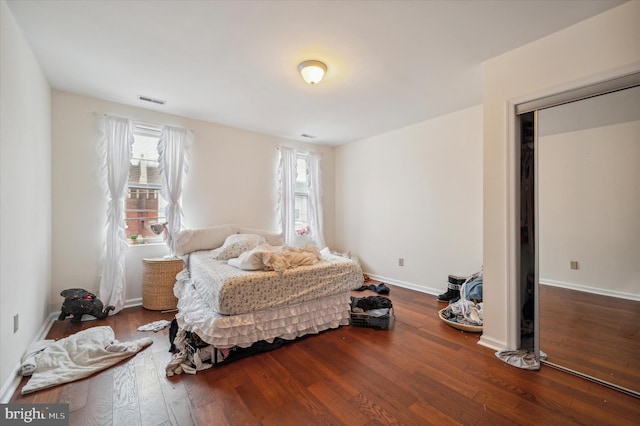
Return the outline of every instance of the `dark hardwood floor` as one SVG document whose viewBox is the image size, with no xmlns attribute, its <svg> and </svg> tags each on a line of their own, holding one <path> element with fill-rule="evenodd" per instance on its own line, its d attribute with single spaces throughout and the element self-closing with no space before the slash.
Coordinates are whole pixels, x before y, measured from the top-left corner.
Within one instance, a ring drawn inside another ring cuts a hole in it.
<svg viewBox="0 0 640 426">
<path fill-rule="evenodd" d="M 459 331 L 443 323 L 436 314 L 442 305 L 433 296 L 390 286 L 396 317 L 395 326 L 391 331 L 346 326 L 302 339 L 272 351 L 255 355 L 193 375 L 183 375 L 166 378 L 164 368 L 171 356 L 168 350 L 168 328 L 156 333 L 136 331 L 138 326 L 163 318 L 170 319 L 172 314 L 145 310 L 141 307 L 127 309 L 105 320 L 74 325 L 68 320 L 54 323 L 48 338 L 60 338 L 95 325 L 110 325 L 120 341 L 146 336 L 154 338 L 153 344 L 132 358 L 87 379 L 24 396 L 16 392 L 11 403 L 69 403 L 71 425 L 316 425 L 468 425 L 479 424 L 502 425 L 566 425 L 570 424 L 601 425 L 636 425 L 640 416 L 640 400 L 633 397 L 549 367 L 536 371 L 521 370 L 499 361 L 491 350 L 477 344 L 480 335 Z"/>
<path fill-rule="evenodd" d="M 640 393 L 640 302 L 544 285 L 540 285 L 540 349 L 548 354 L 548 360 L 563 367 L 571 369 Z"/>
</svg>

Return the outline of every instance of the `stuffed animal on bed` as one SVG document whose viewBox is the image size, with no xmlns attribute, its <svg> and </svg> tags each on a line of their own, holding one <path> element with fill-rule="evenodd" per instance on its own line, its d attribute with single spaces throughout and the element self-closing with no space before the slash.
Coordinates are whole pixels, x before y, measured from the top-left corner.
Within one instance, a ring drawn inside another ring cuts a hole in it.
<svg viewBox="0 0 640 426">
<path fill-rule="evenodd" d="M 93 294 L 83 289 L 74 288 L 64 290 L 59 294 L 65 298 L 62 305 L 60 314 L 58 320 L 62 321 L 69 315 L 73 315 L 71 322 L 77 323 L 81 322 L 83 314 L 91 315 L 99 319 L 106 318 L 111 310 L 115 310 L 115 306 L 108 306 L 103 309 L 103 303 Z"/>
</svg>

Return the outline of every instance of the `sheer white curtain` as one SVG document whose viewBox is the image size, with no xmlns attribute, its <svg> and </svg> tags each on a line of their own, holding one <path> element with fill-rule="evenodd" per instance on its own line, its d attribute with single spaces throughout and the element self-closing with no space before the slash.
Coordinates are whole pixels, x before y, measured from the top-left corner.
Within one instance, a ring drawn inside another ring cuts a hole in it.
<svg viewBox="0 0 640 426">
<path fill-rule="evenodd" d="M 100 149 L 103 160 L 103 175 L 108 191 L 106 250 L 104 260 L 99 292 L 99 297 L 105 306 L 111 305 L 116 308 L 111 314 L 118 313 L 125 305 L 125 255 L 128 249 L 124 228 L 124 198 L 125 198 L 134 138 L 129 120 L 117 117 L 106 116 L 104 120 L 104 134 Z"/>
<path fill-rule="evenodd" d="M 323 224 L 323 212 L 321 198 L 322 194 L 320 164 L 320 154 L 311 151 L 307 156 L 308 161 L 307 174 L 307 181 L 309 196 L 309 225 L 312 237 L 317 246 L 321 249 L 325 247 Z"/>
<path fill-rule="evenodd" d="M 193 138 L 192 132 L 185 129 L 165 126 L 162 132 L 158 146 L 159 160 L 159 171 L 162 184 L 161 196 L 168 202 L 165 211 L 168 231 L 167 244 L 171 250 L 171 254 L 174 255 L 175 235 L 182 229 L 182 209 L 181 205 L 182 183 L 184 177 L 188 171 L 189 165 L 189 153 Z"/>
<path fill-rule="evenodd" d="M 295 150 L 289 147 L 281 146 L 279 148 L 280 158 L 278 172 L 278 184 L 279 212 L 280 224 L 284 242 L 287 245 L 292 245 L 295 240 L 295 192 L 296 170 L 297 156 Z"/>
</svg>

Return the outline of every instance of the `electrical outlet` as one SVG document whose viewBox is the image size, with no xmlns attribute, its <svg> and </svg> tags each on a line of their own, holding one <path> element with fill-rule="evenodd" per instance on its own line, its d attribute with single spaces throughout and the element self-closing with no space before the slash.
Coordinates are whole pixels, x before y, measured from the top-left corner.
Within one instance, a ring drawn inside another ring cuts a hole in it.
<svg viewBox="0 0 640 426">
<path fill-rule="evenodd" d="M 404 258 L 399 258 L 398 261 L 399 266 L 404 266 Z"/>
<path fill-rule="evenodd" d="M 578 261 L 570 261 L 570 269 L 574 270 L 578 270 L 579 269 L 578 265 Z"/>
<path fill-rule="evenodd" d="M 19 327 L 19 314 L 15 314 L 13 318 L 14 327 L 13 328 L 13 332 L 15 333 L 18 331 Z"/>
</svg>

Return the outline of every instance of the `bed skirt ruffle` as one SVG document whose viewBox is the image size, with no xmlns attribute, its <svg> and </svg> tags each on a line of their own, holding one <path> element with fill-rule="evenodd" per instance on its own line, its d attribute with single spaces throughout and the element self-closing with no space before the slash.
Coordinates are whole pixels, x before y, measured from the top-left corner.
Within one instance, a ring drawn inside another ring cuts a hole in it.
<svg viewBox="0 0 640 426">
<path fill-rule="evenodd" d="M 257 312 L 235 315 L 222 315 L 213 310 L 193 288 L 186 274 L 180 273 L 173 291 L 178 299 L 178 311 L 176 318 L 178 325 L 181 329 L 195 333 L 204 341 L 217 348 L 231 348 L 236 346 L 246 348 L 259 341 L 273 342 L 275 338 L 290 340 L 309 334 L 316 334 L 322 331 L 349 324 L 350 296 L 349 291 L 343 293 L 293 305 L 274 308 Z"/>
</svg>

